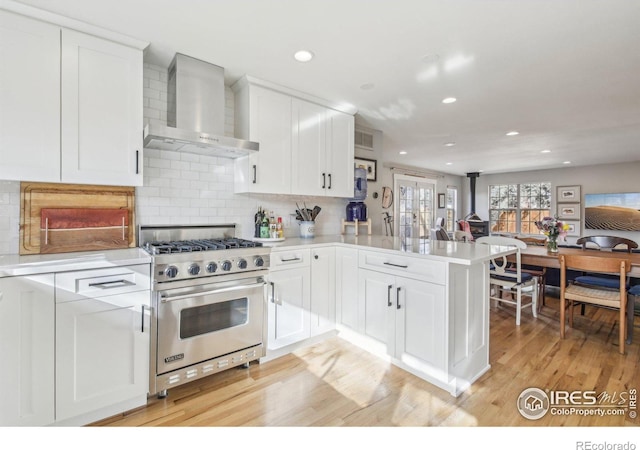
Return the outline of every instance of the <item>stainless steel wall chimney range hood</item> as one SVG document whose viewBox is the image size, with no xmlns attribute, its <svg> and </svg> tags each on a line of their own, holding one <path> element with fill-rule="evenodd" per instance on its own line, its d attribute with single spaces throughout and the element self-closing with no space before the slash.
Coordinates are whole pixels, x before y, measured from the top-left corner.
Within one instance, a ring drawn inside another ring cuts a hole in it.
<svg viewBox="0 0 640 450">
<path fill-rule="evenodd" d="M 149 123 L 144 129 L 144 148 L 169 150 L 230 158 L 238 158 L 259 150 L 259 143 L 224 136 L 225 104 L 224 68 L 180 54 L 176 54 L 169 68 L 167 126 Z"/>
</svg>

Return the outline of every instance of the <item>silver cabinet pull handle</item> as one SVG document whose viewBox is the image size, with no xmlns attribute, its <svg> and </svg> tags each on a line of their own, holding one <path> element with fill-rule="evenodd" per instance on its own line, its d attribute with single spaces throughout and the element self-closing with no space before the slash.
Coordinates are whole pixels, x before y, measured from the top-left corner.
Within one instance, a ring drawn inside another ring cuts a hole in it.
<svg viewBox="0 0 640 450">
<path fill-rule="evenodd" d="M 144 333 L 144 322 L 145 310 L 145 306 L 144 303 L 141 307 L 141 332 Z"/>
<path fill-rule="evenodd" d="M 275 284 L 274 282 L 270 282 L 271 288 L 271 302 L 275 304 Z"/>
<path fill-rule="evenodd" d="M 332 185 L 332 176 L 329 172 L 328 176 L 329 178 L 329 182 L 328 189 L 331 189 Z"/>
<path fill-rule="evenodd" d="M 398 287 L 397 290 L 396 299 L 397 309 L 401 309 L 401 307 L 399 299 L 400 295 L 401 287 Z"/>
<path fill-rule="evenodd" d="M 253 178 L 252 183 L 255 184 L 257 183 L 257 165 L 253 165 Z"/>
<path fill-rule="evenodd" d="M 113 280 L 101 282 L 91 283 L 88 284 L 89 287 L 97 287 L 103 289 L 109 289 L 121 287 L 124 285 L 127 286 L 132 286 L 136 284 L 128 280 L 122 279 L 117 280 Z"/>
<path fill-rule="evenodd" d="M 402 265 L 386 262 L 382 263 L 385 265 L 387 265 L 400 268 L 404 268 L 404 269 L 408 268 L 408 265 Z"/>
<path fill-rule="evenodd" d="M 391 292 L 393 285 L 388 285 L 388 307 L 391 307 L 392 305 L 391 296 Z"/>
<path fill-rule="evenodd" d="M 282 259 L 281 257 L 281 262 L 286 262 L 299 261 L 302 259 L 298 257 L 293 257 L 295 258 L 286 259 Z"/>
</svg>

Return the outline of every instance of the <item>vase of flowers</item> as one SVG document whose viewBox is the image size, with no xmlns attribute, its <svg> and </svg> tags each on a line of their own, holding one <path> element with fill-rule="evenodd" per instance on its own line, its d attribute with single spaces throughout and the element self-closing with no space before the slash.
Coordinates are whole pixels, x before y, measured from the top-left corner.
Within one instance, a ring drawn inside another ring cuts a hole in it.
<svg viewBox="0 0 640 450">
<path fill-rule="evenodd" d="M 541 220 L 535 222 L 536 226 L 544 233 L 547 238 L 547 251 L 550 253 L 558 253 L 558 240 L 560 237 L 564 238 L 568 229 L 568 225 L 564 224 L 556 217 L 545 217 Z"/>
</svg>

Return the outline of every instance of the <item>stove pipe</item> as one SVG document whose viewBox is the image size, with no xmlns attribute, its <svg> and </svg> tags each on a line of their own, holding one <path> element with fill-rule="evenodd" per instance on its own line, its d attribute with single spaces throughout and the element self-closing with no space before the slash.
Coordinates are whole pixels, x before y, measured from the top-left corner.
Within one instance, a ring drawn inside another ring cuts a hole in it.
<svg viewBox="0 0 640 450">
<path fill-rule="evenodd" d="M 465 218 L 468 220 L 481 221 L 480 217 L 476 213 L 476 178 L 480 176 L 479 172 L 474 172 L 470 173 L 465 174 L 470 180 L 471 207 L 470 214 Z"/>
</svg>

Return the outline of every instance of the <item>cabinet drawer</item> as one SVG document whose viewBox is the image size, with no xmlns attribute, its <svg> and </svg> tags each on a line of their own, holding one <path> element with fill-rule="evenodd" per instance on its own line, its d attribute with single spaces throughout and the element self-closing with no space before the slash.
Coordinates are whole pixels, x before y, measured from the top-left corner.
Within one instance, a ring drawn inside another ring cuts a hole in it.
<svg viewBox="0 0 640 450">
<path fill-rule="evenodd" d="M 59 273 L 55 275 L 56 299 L 57 303 L 76 300 L 89 297 L 99 297 L 130 293 L 150 289 L 150 264 L 145 264 L 90 270 Z"/>
<path fill-rule="evenodd" d="M 271 252 L 270 261 L 270 270 L 277 270 L 301 267 L 306 267 L 310 265 L 310 249 L 294 249 L 296 250 Z"/>
<path fill-rule="evenodd" d="M 386 273 L 415 279 L 443 285 L 446 283 L 446 265 L 444 262 L 429 260 L 421 258 L 410 257 L 403 255 L 396 255 L 367 251 L 359 251 L 359 267 L 379 271 Z"/>
</svg>

